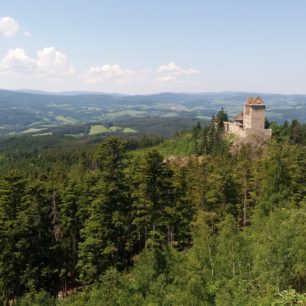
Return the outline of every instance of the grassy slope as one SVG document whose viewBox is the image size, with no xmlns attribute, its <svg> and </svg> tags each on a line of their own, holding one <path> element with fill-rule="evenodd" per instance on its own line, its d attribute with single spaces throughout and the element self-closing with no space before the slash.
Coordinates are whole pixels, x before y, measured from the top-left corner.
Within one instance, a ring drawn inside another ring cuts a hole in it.
<svg viewBox="0 0 306 306">
<path fill-rule="evenodd" d="M 166 158 L 172 155 L 179 156 L 186 156 L 191 155 L 194 151 L 194 146 L 191 133 L 187 132 L 184 132 L 180 134 L 168 139 L 164 141 L 160 144 L 153 147 L 143 149 L 139 149 L 130 152 L 131 156 L 136 157 L 141 157 L 149 151 L 154 149 L 156 150 Z"/>
<path fill-rule="evenodd" d="M 89 135 L 93 135 L 101 133 L 109 132 L 109 129 L 103 125 L 92 125 L 89 132 Z"/>
<path fill-rule="evenodd" d="M 165 141 L 161 144 L 155 147 L 164 157 L 167 157 L 171 155 L 184 156 L 192 154 L 194 150 L 194 146 L 191 133 L 190 133 L 185 132 L 178 136 L 176 136 Z"/>
</svg>

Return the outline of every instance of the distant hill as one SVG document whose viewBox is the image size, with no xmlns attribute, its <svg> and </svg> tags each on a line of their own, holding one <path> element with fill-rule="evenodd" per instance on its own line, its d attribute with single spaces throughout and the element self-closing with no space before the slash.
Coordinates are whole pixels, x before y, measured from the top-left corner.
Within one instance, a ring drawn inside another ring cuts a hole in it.
<svg viewBox="0 0 306 306">
<path fill-rule="evenodd" d="M 90 123 L 105 123 L 128 120 L 134 118 L 156 117 L 163 118 L 188 118 L 209 120 L 222 106 L 231 117 L 240 111 L 247 97 L 251 95 L 261 95 L 266 102 L 268 119 L 280 122 L 287 120 L 297 119 L 302 122 L 306 122 L 306 95 L 295 95 L 265 94 L 246 92 L 195 93 L 163 93 L 147 95 L 126 95 L 89 92 L 76 92 L 48 93 L 39 91 L 23 90 L 18 91 L 0 90 L 0 135 L 12 135 L 26 132 L 30 129 L 42 130 L 67 125 L 80 125 Z"/>
</svg>

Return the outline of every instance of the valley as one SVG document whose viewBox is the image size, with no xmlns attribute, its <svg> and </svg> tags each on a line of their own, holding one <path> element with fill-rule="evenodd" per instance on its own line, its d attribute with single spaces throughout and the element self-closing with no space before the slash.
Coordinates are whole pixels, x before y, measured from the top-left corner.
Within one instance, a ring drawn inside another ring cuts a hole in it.
<svg viewBox="0 0 306 306">
<path fill-rule="evenodd" d="M 104 133 L 130 133 L 143 132 L 143 127 L 149 134 L 147 123 L 142 121 L 148 121 L 150 126 L 154 122 L 176 122 L 184 120 L 191 123 L 183 124 L 182 129 L 191 127 L 195 120 L 208 121 L 219 109 L 224 108 L 231 118 L 237 114 L 247 97 L 256 94 L 243 92 L 205 93 L 192 94 L 186 93 L 164 93 L 148 95 L 128 95 L 93 93 L 61 93 L 55 94 L 40 92 L 0 90 L 0 137 L 5 137 L 23 134 L 27 134 L 35 136 L 47 135 L 59 133 L 63 127 L 62 134 L 66 134 L 74 137 Z M 267 117 L 269 121 L 275 121 L 279 123 L 296 119 L 302 122 L 306 122 L 306 95 L 261 94 L 267 106 Z M 178 128 L 174 128 L 173 133 L 163 132 L 166 136 L 171 136 Z"/>
</svg>

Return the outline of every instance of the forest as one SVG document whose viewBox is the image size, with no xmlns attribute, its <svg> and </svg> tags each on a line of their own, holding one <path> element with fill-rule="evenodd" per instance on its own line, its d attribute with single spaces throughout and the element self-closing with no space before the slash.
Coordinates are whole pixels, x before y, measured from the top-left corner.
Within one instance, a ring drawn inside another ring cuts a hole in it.
<svg viewBox="0 0 306 306">
<path fill-rule="evenodd" d="M 104 137 L 97 141 L 73 141 L 63 136 L 23 136 L 8 139 L 0 143 L 0 299 L 1 305 L 36 306 L 118 305 L 123 306 L 152 305 L 306 305 L 306 125 L 295 120 L 281 124 L 266 122 L 273 130 L 272 140 L 256 146 L 244 142 L 233 150 L 233 139 L 223 134 L 223 121 L 227 120 L 227 115 L 222 109 L 208 125 L 197 124 L 189 131 L 178 132 L 170 139 L 145 136 Z"/>
</svg>

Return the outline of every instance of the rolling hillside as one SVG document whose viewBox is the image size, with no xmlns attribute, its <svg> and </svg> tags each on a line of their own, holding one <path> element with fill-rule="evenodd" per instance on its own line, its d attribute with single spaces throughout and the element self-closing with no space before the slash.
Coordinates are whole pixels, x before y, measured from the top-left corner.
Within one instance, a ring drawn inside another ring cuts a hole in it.
<svg viewBox="0 0 306 306">
<path fill-rule="evenodd" d="M 6 136 L 24 133 L 38 132 L 42 134 L 49 133 L 50 129 L 63 126 L 77 126 L 91 123 L 97 125 L 109 124 L 115 122 L 149 117 L 162 118 L 190 118 L 207 120 L 222 107 L 227 111 L 230 117 L 239 112 L 247 97 L 259 93 L 228 92 L 220 93 L 200 93 L 196 94 L 182 93 L 164 93 L 149 95 L 136 95 L 132 96 L 113 94 L 91 93 L 81 93 L 75 92 L 54 94 L 41 92 L 0 90 L 0 136 Z M 302 122 L 306 122 L 306 96 L 301 95 L 261 94 L 267 105 L 267 119 L 279 122 L 286 120 L 297 119 Z M 135 129 L 132 125 L 125 128 Z"/>
</svg>

